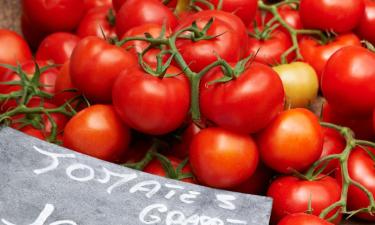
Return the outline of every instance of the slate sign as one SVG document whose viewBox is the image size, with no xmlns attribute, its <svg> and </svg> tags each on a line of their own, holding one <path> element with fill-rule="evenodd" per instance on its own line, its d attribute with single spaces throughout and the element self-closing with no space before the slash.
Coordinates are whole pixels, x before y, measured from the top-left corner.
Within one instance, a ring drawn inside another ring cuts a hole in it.
<svg viewBox="0 0 375 225">
<path fill-rule="evenodd" d="M 260 225 L 268 225 L 273 200 L 265 197 L 248 195 L 213 189 L 158 177 L 129 169 L 80 154 L 27 136 L 10 128 L 0 127 L 0 225 L 142 225 L 146 224 L 185 225 L 231 225 L 235 224 Z"/>
</svg>

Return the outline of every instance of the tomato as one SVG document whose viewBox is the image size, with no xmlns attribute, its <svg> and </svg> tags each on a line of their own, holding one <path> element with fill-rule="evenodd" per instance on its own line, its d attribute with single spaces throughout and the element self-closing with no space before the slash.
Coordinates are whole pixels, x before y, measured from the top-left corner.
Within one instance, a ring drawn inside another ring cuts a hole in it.
<svg viewBox="0 0 375 225">
<path fill-rule="evenodd" d="M 305 28 L 315 28 L 323 30 L 332 30 L 339 33 L 343 33 L 348 32 L 355 28 L 359 23 L 361 19 L 364 12 L 364 4 L 362 0 L 300 0 L 300 14 L 302 22 Z"/>
<path fill-rule="evenodd" d="M 357 28 L 357 32 L 361 38 L 365 39 L 369 41 L 374 44 L 375 44 L 375 33 L 373 32 L 375 29 L 375 1 L 371 0 L 364 0 L 365 6 L 365 12 L 363 15 L 358 27 Z"/>
<path fill-rule="evenodd" d="M 194 137 L 190 146 L 190 163 L 197 180 L 201 183 L 208 186 L 218 188 L 232 188 L 244 182 L 254 174 L 258 164 L 258 152 L 256 144 L 252 138 L 248 135 L 234 132 L 220 128 L 207 128 L 202 130 L 196 135 Z"/>
<path fill-rule="evenodd" d="M 110 7 L 112 6 L 112 0 L 83 0 L 85 5 L 86 10 L 88 10 L 98 7 L 103 7 L 101 6 Z"/>
<path fill-rule="evenodd" d="M 343 114 L 353 116 L 367 116 L 371 115 L 375 106 L 375 79 L 375 54 L 364 48 L 355 46 L 349 46 L 341 49 L 334 54 L 328 61 L 323 73 L 321 83 L 322 91 L 324 96 L 334 110 Z"/>
<path fill-rule="evenodd" d="M 40 28 L 33 27 L 32 23 L 29 20 L 25 15 L 22 15 L 21 20 L 21 26 L 22 34 L 25 39 L 33 51 L 36 51 L 39 46 L 39 45 L 41 42 L 49 33 L 45 31 L 40 30 Z"/>
<path fill-rule="evenodd" d="M 77 29 L 77 35 L 82 38 L 90 36 L 95 36 L 99 37 L 103 39 L 106 38 L 112 38 L 116 36 L 115 29 L 113 22 L 109 20 L 109 15 L 111 8 L 106 6 L 102 6 L 102 7 L 93 8 L 87 12 L 80 22 Z M 103 36 L 104 33 L 104 38 Z"/>
<path fill-rule="evenodd" d="M 57 64 L 63 64 L 69 59 L 71 55 L 73 50 L 79 41 L 81 39 L 75 35 L 70 33 L 58 32 L 59 33 L 54 33 L 48 36 L 43 40 L 38 49 L 36 53 L 36 60 L 50 60 Z"/>
<path fill-rule="evenodd" d="M 284 217 L 277 225 L 333 225 L 333 224 L 322 219 L 317 216 L 309 214 L 303 213 L 298 213 L 294 214 L 291 214 Z"/>
<path fill-rule="evenodd" d="M 113 6 L 117 13 L 119 11 L 122 5 L 126 0 L 112 0 L 112 2 Z"/>
<path fill-rule="evenodd" d="M 374 133 L 375 131 L 375 111 L 374 109 L 373 118 L 373 123 Z"/>
<path fill-rule="evenodd" d="M 177 19 L 171 11 L 165 6 L 157 0 L 145 0 L 141 1 L 137 0 L 127 0 L 121 7 L 116 17 L 116 31 L 118 36 L 122 37 L 125 32 L 134 27 L 147 23 L 156 23 L 161 25 L 165 24 L 167 28 L 174 28 L 177 24 Z"/>
<path fill-rule="evenodd" d="M 199 127 L 194 123 L 190 123 L 188 127 L 186 129 L 181 136 L 180 141 L 176 143 L 172 146 L 172 150 L 170 154 L 177 157 L 181 159 L 184 159 L 189 156 L 190 147 L 192 140 L 195 135 L 201 131 L 201 128 Z"/>
<path fill-rule="evenodd" d="M 350 117 L 342 115 L 339 113 L 334 111 L 330 105 L 326 103 L 323 106 L 322 115 L 322 119 L 323 121 L 332 123 L 348 127 L 354 131 L 356 137 L 362 139 L 371 140 L 375 140 L 375 133 L 372 127 L 372 118 L 371 116 L 365 117 Z"/>
<path fill-rule="evenodd" d="M 337 131 L 333 129 L 329 128 L 323 127 L 323 133 L 324 137 L 323 150 L 321 155 L 321 159 L 322 158 L 329 155 L 342 153 L 346 146 L 346 142 L 342 135 Z M 339 166 L 339 160 L 335 159 L 329 162 L 323 172 L 325 174 L 332 174 Z"/>
<path fill-rule="evenodd" d="M 236 23 L 235 20 L 228 13 L 217 11 L 203 11 L 196 14 L 190 19 L 181 22 L 179 26 L 175 29 L 178 30 L 191 26 L 191 23 L 195 20 L 199 29 L 202 29 L 209 22 L 211 18 L 215 18 L 215 19 L 205 35 L 216 37 L 208 40 L 204 40 L 194 41 L 186 39 L 178 39 L 176 45 L 184 59 L 192 70 L 196 72 L 201 71 L 203 68 L 217 60 L 218 56 L 229 62 L 236 62 L 241 59 L 247 54 L 245 46 L 247 46 L 247 39 L 245 39 L 245 33 L 242 33 L 242 27 L 245 32 L 245 27 L 242 22 Z M 241 28 L 240 30 L 236 30 L 236 28 Z M 233 24 L 229 21 L 235 22 Z"/>
<path fill-rule="evenodd" d="M 4 29 L 0 29 L 0 63 L 3 64 L 9 64 L 14 66 L 18 63 L 22 63 L 28 60 L 31 60 L 32 58 L 31 50 L 29 49 L 28 45 L 24 39 L 18 34 L 12 31 Z M 4 67 L 0 67 L 0 79 L 3 74 L 8 70 Z"/>
<path fill-rule="evenodd" d="M 41 140 L 46 140 L 47 137 L 46 136 L 43 132 L 43 131 L 37 129 L 30 126 L 26 126 L 28 127 L 21 128 L 20 131 L 30 136 L 37 138 Z"/>
<path fill-rule="evenodd" d="M 309 168 L 320 156 L 322 152 L 323 140 L 323 136 L 322 129 L 316 116 L 311 112 L 306 109 L 299 108 L 297 109 L 293 109 L 283 112 L 265 128 L 265 130 L 261 132 L 258 142 L 261 156 L 265 164 L 271 168 L 281 173 L 291 173 L 293 169 L 301 172 Z"/>
<path fill-rule="evenodd" d="M 356 147 L 351 153 L 349 158 L 348 163 L 349 176 L 355 181 L 361 184 L 366 188 L 374 195 L 375 193 L 375 172 L 374 161 L 368 153 L 364 149 L 360 147 Z M 348 206 L 349 210 L 354 210 L 365 207 L 368 207 L 369 201 L 367 196 L 362 190 L 352 185 L 349 187 L 348 198 Z M 370 221 L 375 221 L 375 216 L 373 215 L 361 213 L 356 215 L 359 218 L 364 219 Z M 375 149 L 368 147 L 367 146 L 367 150 L 375 154 Z M 341 178 L 338 179 L 341 180 Z"/>
<path fill-rule="evenodd" d="M 23 13 L 33 27 L 49 33 L 61 31 L 71 31 L 75 29 L 82 17 L 84 13 L 85 9 L 85 5 L 83 0 L 52 0 L 54 1 L 46 0 L 22 0 L 23 8 Z"/>
<path fill-rule="evenodd" d="M 108 105 L 94 105 L 81 111 L 72 118 L 68 123 L 65 128 L 63 140 L 63 145 L 66 147 L 74 150 L 103 160 L 112 161 L 118 160 L 119 158 L 127 148 L 130 141 L 130 130 L 124 125 L 112 106 Z"/>
<path fill-rule="evenodd" d="M 273 30 L 268 36 L 264 37 L 249 37 L 249 54 L 255 54 L 255 61 L 256 61 L 270 65 L 279 64 L 281 63 L 281 57 L 285 51 L 292 47 L 292 42 L 290 36 L 282 31 L 278 30 Z M 288 61 L 293 61 L 295 54 L 289 54 L 287 58 Z"/>
<path fill-rule="evenodd" d="M 144 169 L 143 171 L 147 173 L 153 174 L 159 176 L 170 178 L 172 178 L 173 177 L 168 177 L 168 173 L 167 172 L 163 166 L 160 160 L 156 158 L 157 159 L 152 160 Z M 176 170 L 179 165 L 184 162 L 183 161 L 183 160 L 178 159 L 171 156 L 166 156 L 174 170 Z M 182 169 L 180 173 L 183 174 L 191 174 L 192 172 L 191 168 L 189 164 L 186 164 Z M 191 183 L 195 183 L 193 179 L 194 178 L 186 178 L 181 180 L 181 181 Z"/>
<path fill-rule="evenodd" d="M 200 93 L 200 105 L 203 116 L 212 121 L 219 126 L 239 132 L 248 133 L 254 133 L 264 128 L 282 111 L 284 104 L 284 92 L 281 81 L 277 74 L 271 68 L 259 63 L 251 63 L 239 77 L 227 82 L 221 83 L 209 84 L 209 82 L 216 80 L 224 76 L 221 68 L 216 68 L 212 70 L 204 76 L 201 82 Z"/>
<path fill-rule="evenodd" d="M 113 86 L 113 103 L 118 113 L 124 122 L 134 129 L 147 134 L 160 135 L 168 133 L 178 128 L 185 120 L 190 108 L 190 86 L 187 77 L 176 67 L 170 66 L 166 74 L 173 74 L 176 76 L 159 78 L 151 75 L 136 67 L 123 71 Z"/>
<path fill-rule="evenodd" d="M 313 181 L 304 180 L 291 176 L 281 177 L 272 182 L 266 195 L 273 198 L 273 207 L 271 219 L 272 222 L 277 222 L 289 214 L 298 213 L 302 213 L 308 211 L 309 204 L 311 204 L 312 214 L 318 216 L 322 210 L 341 199 L 341 188 L 338 182 L 332 177 L 322 175 Z M 335 214 L 340 209 L 338 208 L 327 215 L 328 218 Z M 340 216 L 335 220 L 335 224 L 339 224 L 341 217 L 341 213 Z"/>
<path fill-rule="evenodd" d="M 360 39 L 356 35 L 352 33 L 338 35 L 335 39 L 328 43 L 324 45 L 322 45 L 316 40 L 311 37 L 306 36 L 300 40 L 299 44 L 301 53 L 303 57 L 305 62 L 309 63 L 315 70 L 317 74 L 320 82 L 320 79 L 326 64 L 329 59 L 335 52 L 344 47 L 349 46 L 361 46 Z"/>
<path fill-rule="evenodd" d="M 69 71 L 70 65 L 70 61 L 68 60 L 61 68 L 58 76 L 55 83 L 55 91 L 54 102 L 58 105 L 63 105 L 65 102 L 70 100 L 79 95 L 81 94 L 77 91 L 71 91 L 75 89 L 71 81 L 71 79 Z"/>
<path fill-rule="evenodd" d="M 107 42 L 97 37 L 86 37 L 79 42 L 72 54 L 70 64 L 70 74 L 73 85 L 81 91 L 86 97 L 95 102 L 111 102 L 112 87 L 115 80 L 122 70 L 137 65 L 137 60 L 129 53 L 119 47 L 108 44 Z"/>
<path fill-rule="evenodd" d="M 317 98 L 319 86 L 319 82 L 316 74 L 314 70 L 309 64 L 301 62 L 293 62 L 293 63 L 277 66 L 273 68 L 279 75 L 283 83 L 284 88 L 286 97 L 287 106 L 291 108 L 303 107 L 307 107 L 311 103 Z"/>
<path fill-rule="evenodd" d="M 299 11 L 293 8 L 288 5 L 284 5 L 280 7 L 279 8 L 278 10 L 281 17 L 286 23 L 295 29 L 303 29 L 303 26 L 299 12 Z M 279 29 L 281 29 L 287 32 L 287 30 L 283 27 Z"/>
</svg>

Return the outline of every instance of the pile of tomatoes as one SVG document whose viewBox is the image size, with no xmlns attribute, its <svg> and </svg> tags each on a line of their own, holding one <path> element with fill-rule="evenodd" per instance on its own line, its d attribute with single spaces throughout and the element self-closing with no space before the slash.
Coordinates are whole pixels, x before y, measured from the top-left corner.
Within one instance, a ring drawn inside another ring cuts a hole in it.
<svg viewBox="0 0 375 225">
<path fill-rule="evenodd" d="M 286 225 L 339 224 L 347 215 L 375 222 L 375 166 L 375 109 L 375 37 L 375 0 L 294 0 L 274 1 L 252 0 L 44 0 L 22 0 L 22 27 L 23 37 L 9 30 L 0 29 L 0 122 L 33 136 L 97 158 L 172 179 L 233 191 L 271 196 L 274 201 L 271 224 Z"/>
</svg>

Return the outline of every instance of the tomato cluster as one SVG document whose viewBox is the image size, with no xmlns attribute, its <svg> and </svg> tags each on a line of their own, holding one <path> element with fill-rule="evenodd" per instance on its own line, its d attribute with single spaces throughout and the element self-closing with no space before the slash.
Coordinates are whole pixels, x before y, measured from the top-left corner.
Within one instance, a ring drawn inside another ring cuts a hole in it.
<svg viewBox="0 0 375 225">
<path fill-rule="evenodd" d="M 274 201 L 271 223 L 282 225 L 318 225 L 339 224 L 345 215 L 354 215 L 364 220 L 375 221 L 375 166 L 375 135 L 375 47 L 375 0 L 286 0 L 280 1 L 246 0 L 54 0 L 23 0 L 22 36 L 6 29 L 0 29 L 0 121 L 28 134 L 94 157 L 157 175 L 216 188 L 253 194 L 262 194 L 272 197 Z"/>
</svg>

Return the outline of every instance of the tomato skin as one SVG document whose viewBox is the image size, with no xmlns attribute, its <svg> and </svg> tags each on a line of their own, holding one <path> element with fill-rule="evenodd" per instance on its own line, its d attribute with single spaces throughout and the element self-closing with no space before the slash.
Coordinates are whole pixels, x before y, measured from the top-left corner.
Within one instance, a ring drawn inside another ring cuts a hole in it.
<svg viewBox="0 0 375 225">
<path fill-rule="evenodd" d="M 374 109 L 373 118 L 373 122 L 374 134 L 375 132 L 375 111 Z"/>
<path fill-rule="evenodd" d="M 333 54 L 342 48 L 348 46 L 361 46 L 360 40 L 355 34 L 351 33 L 339 35 L 332 41 L 324 45 L 319 44 L 316 40 L 310 37 L 306 36 L 301 39 L 299 43 L 300 50 L 305 62 L 309 63 L 315 70 L 318 76 L 319 82 L 327 62 Z"/>
<path fill-rule="evenodd" d="M 33 27 L 32 23 L 29 20 L 25 15 L 22 15 L 21 20 L 21 28 L 22 34 L 25 39 L 33 51 L 36 51 L 39 46 L 39 45 L 41 42 L 49 33 L 45 31 L 43 31 L 37 28 Z"/>
<path fill-rule="evenodd" d="M 118 36 L 122 37 L 125 32 L 134 27 L 141 25 L 145 23 L 156 23 L 162 25 L 165 23 L 167 28 L 174 28 L 177 24 L 177 19 L 171 11 L 167 7 L 157 0 L 141 0 L 143 1 L 135 0 L 127 0 L 121 7 L 116 17 L 116 31 Z"/>
<path fill-rule="evenodd" d="M 324 96 L 327 100 L 334 110 L 344 115 L 353 116 L 362 116 L 369 117 L 375 107 L 375 80 L 375 54 L 364 48 L 355 46 L 348 46 L 350 47 L 345 47 L 336 52 L 328 61 L 323 73 L 321 83 L 322 91 Z"/>
<path fill-rule="evenodd" d="M 319 82 L 316 74 L 313 68 L 309 64 L 301 62 L 292 62 L 294 63 L 280 65 L 272 68 L 279 74 L 282 81 L 284 88 L 286 97 L 287 107 L 293 108 L 302 107 L 306 107 L 317 98 L 319 86 Z"/>
<path fill-rule="evenodd" d="M 218 68 L 212 70 L 204 76 L 201 82 L 200 93 L 200 103 L 202 115 L 216 124 L 227 129 L 239 132 L 248 133 L 254 133 L 264 128 L 283 110 L 284 104 L 284 92 L 281 81 L 277 74 L 271 68 L 259 63 L 252 63 L 239 77 L 228 82 L 222 83 L 218 83 L 209 85 L 208 83 L 223 77 L 222 69 Z"/>
<path fill-rule="evenodd" d="M 356 30 L 358 34 L 360 37 L 369 41 L 373 44 L 375 44 L 375 33 L 373 32 L 375 29 L 375 2 L 372 0 L 364 0 L 365 6 L 365 12 L 360 23 Z"/>
<path fill-rule="evenodd" d="M 273 209 L 271 219 L 274 224 L 289 214 L 306 212 L 308 210 L 309 202 L 311 202 L 312 214 L 317 216 L 327 207 L 339 200 L 341 196 L 341 188 L 338 182 L 334 178 L 327 176 L 325 177 L 321 176 L 318 180 L 312 181 L 304 180 L 291 176 L 284 176 L 286 177 L 281 177 L 272 182 L 266 195 L 273 198 Z M 327 218 L 333 215 L 339 208 L 328 214 Z M 341 219 L 341 215 L 335 220 L 335 224 L 339 223 Z"/>
<path fill-rule="evenodd" d="M 119 47 L 110 45 L 105 41 L 97 37 L 86 37 L 80 41 L 74 50 L 70 62 L 70 74 L 73 85 L 81 91 L 86 97 L 95 102 L 111 102 L 112 96 L 112 86 L 118 76 L 123 69 L 138 65 L 137 64 L 137 60 L 129 53 Z M 91 63 L 82 63 L 85 62 L 95 62 L 95 64 Z"/>
<path fill-rule="evenodd" d="M 237 186 L 252 176 L 255 171 L 258 164 L 258 152 L 257 147 L 253 139 L 249 135 L 237 133 L 220 128 L 207 128 L 202 130 L 194 137 L 190 147 L 190 163 L 197 180 L 201 183 L 208 186 L 218 188 L 229 188 Z"/>
<path fill-rule="evenodd" d="M 63 141 L 63 145 L 66 147 L 85 154 L 107 161 L 117 161 L 121 155 L 127 148 L 130 141 L 130 130 L 124 125 L 119 117 L 115 112 L 113 106 L 109 105 L 94 105 L 81 111 L 72 118 L 68 123 L 65 128 Z"/>
<path fill-rule="evenodd" d="M 264 163 L 271 168 L 281 173 L 287 174 L 292 172 L 290 169 L 296 170 L 300 172 L 304 171 L 318 159 L 322 153 L 323 139 L 322 129 L 316 116 L 307 109 L 298 108 L 282 112 L 261 132 L 258 141 L 260 153 Z"/>
<path fill-rule="evenodd" d="M 303 213 L 298 213 L 294 214 L 291 214 L 284 217 L 277 225 L 333 225 L 333 224 L 320 218 L 317 216 L 309 214 Z"/>
<path fill-rule="evenodd" d="M 84 2 L 85 8 L 87 11 L 97 7 L 101 7 L 103 6 L 108 7 L 112 7 L 112 0 L 83 0 Z"/>
<path fill-rule="evenodd" d="M 172 152 L 171 150 L 170 154 L 180 159 L 184 159 L 188 157 L 189 155 L 190 147 L 192 140 L 195 135 L 201 131 L 201 128 L 196 125 L 195 123 L 191 122 L 184 132 L 181 137 L 181 140 L 177 143 L 175 143 L 172 147 Z"/>
<path fill-rule="evenodd" d="M 102 7 L 93 8 L 87 12 L 80 22 L 77 29 L 77 35 L 82 38 L 90 36 L 95 36 L 104 39 L 103 34 L 104 32 L 105 37 L 108 38 L 112 38 L 116 36 L 115 27 L 110 24 L 107 18 L 108 13 L 111 8 L 106 6 L 102 6 Z"/>
<path fill-rule="evenodd" d="M 75 29 L 83 15 L 85 10 L 85 6 L 83 0 L 56 0 L 52 1 L 46 0 L 22 0 L 23 8 L 23 12 L 29 21 L 32 26 L 49 33 L 61 31 L 71 31 Z"/>
<path fill-rule="evenodd" d="M 63 105 L 67 101 L 71 99 L 81 94 L 77 91 L 78 92 L 65 91 L 75 89 L 71 81 L 70 72 L 69 73 L 70 67 L 70 62 L 68 59 L 61 68 L 58 76 L 55 82 L 55 95 L 53 99 L 54 102 L 58 105 Z"/>
<path fill-rule="evenodd" d="M 145 72 L 140 68 L 135 67 L 122 72 L 116 81 L 113 87 L 113 103 L 117 112 L 125 123 L 134 129 L 147 134 L 160 135 L 168 133 L 178 128 L 185 120 L 190 108 L 190 86 L 187 77 L 176 67 L 170 66 L 166 74 L 181 74 L 176 76 L 160 78 L 153 76 Z"/>
<path fill-rule="evenodd" d="M 116 11 L 117 12 L 118 12 L 123 4 L 126 0 L 112 0 L 112 4 L 114 8 Z"/>
<path fill-rule="evenodd" d="M 31 51 L 26 42 L 20 35 L 12 31 L 4 29 L 0 29 L 0 63 L 3 64 L 9 64 L 14 66 L 18 63 L 22 63 L 33 58 L 32 57 Z M 0 78 L 7 70 L 6 68 L 0 67 Z"/>
<path fill-rule="evenodd" d="M 364 4 L 362 0 L 301 0 L 300 5 L 300 14 L 302 22 L 305 28 L 315 28 L 323 30 L 329 30 L 333 29 L 335 32 L 342 33 L 348 32 L 355 28 L 361 20 L 364 10 Z"/>
<path fill-rule="evenodd" d="M 79 42 L 80 38 L 74 34 L 62 32 L 57 32 L 59 33 L 54 33 L 48 36 L 43 40 L 38 49 L 36 53 L 36 60 L 50 60 L 57 64 L 63 64 L 69 59 L 71 55 L 73 50 L 77 44 Z"/>
</svg>

